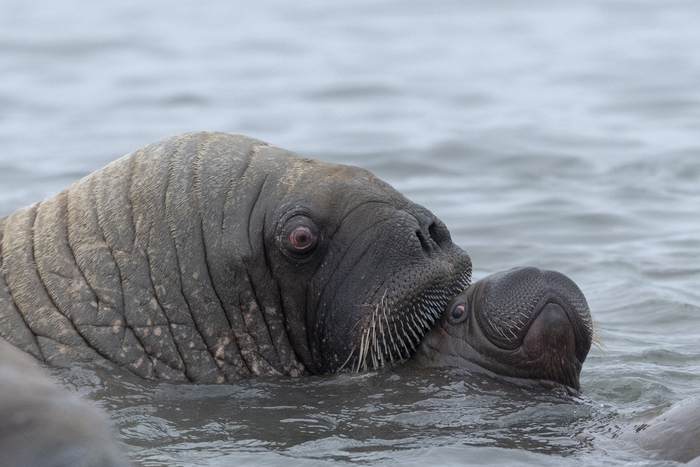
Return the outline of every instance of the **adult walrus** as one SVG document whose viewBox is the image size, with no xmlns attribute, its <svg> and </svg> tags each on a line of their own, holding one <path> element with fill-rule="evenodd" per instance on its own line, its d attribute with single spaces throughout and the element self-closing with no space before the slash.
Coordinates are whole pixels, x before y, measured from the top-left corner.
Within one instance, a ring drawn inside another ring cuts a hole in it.
<svg viewBox="0 0 700 467">
<path fill-rule="evenodd" d="M 364 169 L 311 160 L 251 138 L 220 133 L 195 132 L 165 139 L 126 156 L 73 184 L 69 189 L 0 219 L 0 336 L 50 365 L 67 365 L 76 360 L 109 360 L 145 378 L 224 383 L 251 375 L 326 373 L 346 368 L 376 368 L 389 361 L 408 358 L 449 300 L 470 283 L 471 258 L 452 242 L 447 227 L 428 210 L 412 202 Z"/>
</svg>

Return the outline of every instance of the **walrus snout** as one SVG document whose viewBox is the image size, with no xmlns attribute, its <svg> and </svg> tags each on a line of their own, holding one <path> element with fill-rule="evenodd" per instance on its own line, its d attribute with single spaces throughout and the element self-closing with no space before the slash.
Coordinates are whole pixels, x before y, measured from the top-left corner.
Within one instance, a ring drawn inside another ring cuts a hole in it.
<svg viewBox="0 0 700 467">
<path fill-rule="evenodd" d="M 549 354 L 553 351 L 560 352 L 564 350 L 574 351 L 575 335 L 572 325 L 563 308 L 555 303 L 547 303 L 544 308 L 540 311 L 524 336 L 522 346 L 525 352 L 535 358 L 540 358 Z"/>
<path fill-rule="evenodd" d="M 432 366 L 460 366 L 483 369 L 505 377 L 558 383 L 579 391 L 579 374 L 592 342 L 592 322 L 585 296 L 573 281 L 561 273 L 532 267 L 520 267 L 493 274 L 475 283 L 452 300 L 444 312 L 438 325 L 433 328 L 423 341 L 416 359 L 421 364 Z"/>
<path fill-rule="evenodd" d="M 541 372 L 540 379 L 543 379 L 560 382 L 578 389 L 578 375 L 582 362 L 576 358 L 576 338 L 573 326 L 564 309 L 556 303 L 548 303 L 539 312 L 523 338 L 522 349 L 532 362 L 536 362 Z"/>
<path fill-rule="evenodd" d="M 579 373 L 592 344 L 592 328 L 590 312 L 585 298 L 579 287 L 569 278 L 560 272 L 530 267 L 519 267 L 507 271 L 496 273 L 482 280 L 475 290 L 473 305 L 475 316 L 484 337 L 494 346 L 510 353 L 509 359 L 513 366 L 512 376 L 557 382 L 579 390 Z M 511 376 L 506 368 L 506 375 Z"/>
<path fill-rule="evenodd" d="M 523 345 L 523 339 L 534 321 L 546 306 L 553 303 L 560 307 L 569 320 L 574 329 L 579 328 L 579 332 L 574 332 L 577 342 L 577 356 L 582 362 L 590 348 L 591 340 L 591 321 L 590 312 L 584 295 L 575 283 L 565 275 L 556 271 L 539 269 L 534 267 L 519 267 L 493 274 L 475 284 L 476 318 L 486 337 L 495 345 L 507 350 L 513 350 Z"/>
</svg>

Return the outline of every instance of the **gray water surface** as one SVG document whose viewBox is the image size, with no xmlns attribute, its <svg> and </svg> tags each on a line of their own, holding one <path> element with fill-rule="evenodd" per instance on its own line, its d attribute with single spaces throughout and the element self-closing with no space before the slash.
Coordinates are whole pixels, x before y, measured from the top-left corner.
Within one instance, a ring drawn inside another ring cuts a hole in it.
<svg viewBox="0 0 700 467">
<path fill-rule="evenodd" d="M 0 216 L 55 193 L 113 159 L 166 136 L 193 130 L 219 130 L 250 135 L 311 157 L 366 167 L 445 220 L 456 242 L 472 255 L 475 279 L 522 264 L 560 270 L 574 279 L 588 297 L 601 347 L 592 349 L 582 371 L 582 398 L 522 388 L 455 370 L 412 371 L 401 369 L 370 374 L 246 381 L 234 386 L 192 386 L 145 382 L 123 373 L 97 369 L 53 372 L 68 388 L 97 400 L 110 415 L 133 456 L 143 466 L 306 465 L 612 465 L 663 464 L 615 437 L 641 412 L 680 401 L 700 392 L 700 3 L 689 1 L 352 1 L 180 2 L 3 0 L 0 4 Z"/>
</svg>

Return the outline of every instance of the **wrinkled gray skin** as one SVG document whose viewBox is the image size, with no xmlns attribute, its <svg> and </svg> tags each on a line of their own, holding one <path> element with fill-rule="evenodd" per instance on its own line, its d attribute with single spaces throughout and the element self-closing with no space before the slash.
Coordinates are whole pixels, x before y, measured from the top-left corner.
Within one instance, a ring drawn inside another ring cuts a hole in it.
<svg viewBox="0 0 700 467">
<path fill-rule="evenodd" d="M 49 365 L 64 366 L 76 361 L 109 360 L 145 378 L 212 383 L 231 382 L 250 375 L 277 374 L 292 375 L 375 368 L 387 362 L 408 358 L 450 299 L 470 283 L 471 258 L 452 242 L 447 228 L 430 211 L 412 202 L 364 169 L 310 160 L 254 139 L 221 133 L 196 132 L 165 139 L 126 156 L 79 181 L 63 192 L 0 219 L 0 336 Z"/>
<path fill-rule="evenodd" d="M 530 267 L 513 269 L 493 274 L 473 284 L 449 304 L 436 326 L 425 336 L 414 358 L 415 363 L 421 366 L 447 366 L 462 367 L 547 386 L 562 385 L 572 392 L 580 391 L 579 374 L 592 343 L 593 331 L 591 317 L 585 297 L 575 283 L 561 273 Z"/>
<path fill-rule="evenodd" d="M 43 375 L 35 360 L 0 338 L 0 464 L 4 467 L 126 467 L 131 465 L 123 454 L 123 448 L 116 440 L 114 434 L 102 414 L 89 404 L 74 395 L 62 390 Z"/>
</svg>

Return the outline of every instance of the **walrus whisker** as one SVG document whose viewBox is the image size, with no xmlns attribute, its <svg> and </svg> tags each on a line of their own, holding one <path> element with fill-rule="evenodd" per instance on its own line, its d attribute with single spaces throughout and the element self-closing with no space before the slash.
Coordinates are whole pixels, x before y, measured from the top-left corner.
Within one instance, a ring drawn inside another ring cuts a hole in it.
<svg viewBox="0 0 700 467">
<path fill-rule="evenodd" d="M 409 326 L 409 329 L 413 335 L 414 339 L 415 337 L 416 342 L 420 341 L 420 339 L 418 336 L 419 333 L 420 335 L 420 331 L 419 330 L 417 335 L 416 333 L 416 329 L 417 325 L 415 321 L 413 316 L 412 315 L 411 320 L 413 326 Z"/>
<path fill-rule="evenodd" d="M 398 330 L 396 327 L 396 323 L 394 323 L 394 325 L 396 332 L 397 338 L 402 346 L 405 352 L 406 352 L 405 357 L 405 358 L 409 358 L 410 356 L 410 352 L 407 346 L 406 345 L 405 341 L 408 337 L 405 331 L 405 329 L 402 321 L 401 324 L 403 336 L 404 337 L 400 337 L 399 334 Z"/>
<path fill-rule="evenodd" d="M 416 346 L 418 343 L 419 342 L 414 343 L 412 339 L 408 339 L 408 343 L 410 344 L 412 350 L 415 352 L 416 348 Z"/>
<path fill-rule="evenodd" d="M 394 341 L 393 335 L 392 335 L 388 318 L 386 313 L 386 309 L 383 309 L 383 316 L 386 323 L 387 329 L 387 334 L 389 335 L 389 339 L 393 347 L 397 352 L 398 354 L 398 350 Z M 394 356 L 392 352 L 387 348 L 390 357 L 390 361 L 392 364 L 394 360 Z M 385 346 L 387 345 L 385 340 Z"/>
<path fill-rule="evenodd" d="M 370 354 L 372 362 L 372 367 L 373 369 L 378 367 L 378 339 L 377 318 L 381 304 L 381 298 L 380 303 L 375 306 L 372 316 L 371 323 L 371 333 Z"/>
<path fill-rule="evenodd" d="M 351 328 L 350 333 L 351 333 L 355 330 L 362 320 L 363 319 L 358 319 L 353 327 Z"/>
<path fill-rule="evenodd" d="M 378 317 L 380 329 L 381 337 L 382 335 L 382 340 L 384 347 L 384 349 L 388 349 L 385 332 L 384 331 L 384 327 L 382 319 L 383 316 L 386 320 L 386 307 L 382 305 L 381 309 L 381 313 Z M 384 301 L 384 297 L 383 296 L 382 302 Z M 384 358 L 382 358 L 382 361 L 384 361 Z M 388 353 L 391 355 L 391 352 Z M 388 325 L 388 320 L 387 323 Z M 393 357 L 392 360 L 393 362 Z"/>
<path fill-rule="evenodd" d="M 375 340 L 375 352 L 377 353 L 380 366 L 383 366 L 385 362 L 384 353 L 382 349 L 382 343 L 385 339 L 381 317 L 382 304 L 380 300 L 380 303 L 376 310 L 375 319 L 374 318 L 376 328 L 377 328 Z"/>
<path fill-rule="evenodd" d="M 350 352 L 348 357 L 345 361 L 341 366 L 338 371 L 342 371 L 348 363 L 352 358 L 356 349 L 356 347 L 353 347 Z"/>
<path fill-rule="evenodd" d="M 364 349 L 362 361 L 361 371 L 367 371 L 368 369 L 368 361 L 370 349 L 370 332 L 368 331 L 365 335 Z"/>
<path fill-rule="evenodd" d="M 366 334 L 364 359 L 363 360 L 363 371 L 369 370 L 369 363 L 367 362 L 371 359 L 372 345 L 372 330 L 370 326 L 367 330 Z"/>
<path fill-rule="evenodd" d="M 427 330 L 430 326 L 426 320 L 422 318 L 424 318 L 424 314 L 422 312 L 418 317 L 419 322 L 422 323 L 423 329 L 423 331 Z"/>
<path fill-rule="evenodd" d="M 469 284 L 468 275 L 462 275 L 455 286 L 449 288 L 437 287 L 425 290 L 417 294 L 417 299 L 412 303 L 396 303 L 394 298 L 390 298 L 390 290 L 386 289 L 372 307 L 369 313 L 369 319 L 365 318 L 362 332 L 360 336 L 360 347 L 353 352 L 353 358 L 358 358 L 352 366 L 358 371 L 369 369 L 376 369 L 388 363 L 410 358 L 424 336 L 440 317 L 446 305 L 454 294 L 463 290 L 462 284 Z M 404 310 L 398 314 L 393 310 Z M 363 323 L 355 322 L 356 326 Z"/>
<path fill-rule="evenodd" d="M 592 344 L 605 355 L 605 351 L 606 353 L 605 345 L 600 337 L 597 332 L 597 327 L 594 323 L 592 319 L 586 322 L 587 326 L 592 337 Z"/>
<path fill-rule="evenodd" d="M 496 326 L 491 320 L 491 318 L 489 318 L 489 323 L 494 330 L 498 333 L 505 339 L 510 342 L 510 341 L 501 328 L 497 327 Z"/>
<path fill-rule="evenodd" d="M 365 343 L 366 332 L 367 331 L 363 332 L 361 336 L 360 349 L 358 356 L 357 366 L 355 372 L 360 372 L 361 368 L 361 365 L 363 365 L 366 350 Z"/>
<path fill-rule="evenodd" d="M 371 348 L 370 354 L 372 358 L 372 362 L 373 368 L 378 368 L 378 342 L 377 325 L 376 318 L 378 311 L 379 305 L 378 305 L 372 318 L 371 335 L 372 335 Z"/>
</svg>

